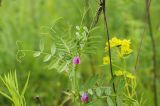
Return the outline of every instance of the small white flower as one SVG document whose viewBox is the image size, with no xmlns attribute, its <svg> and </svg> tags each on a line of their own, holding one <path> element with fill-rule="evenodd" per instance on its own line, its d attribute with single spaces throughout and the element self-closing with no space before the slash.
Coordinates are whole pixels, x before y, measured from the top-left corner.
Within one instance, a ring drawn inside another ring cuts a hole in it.
<svg viewBox="0 0 160 106">
<path fill-rule="evenodd" d="M 78 32 L 75 33 L 77 34 L 75 35 L 80 36 L 80 33 Z"/>
<path fill-rule="evenodd" d="M 80 30 L 80 27 L 78 26 L 75 27 L 77 28 L 75 29 Z"/>
<path fill-rule="evenodd" d="M 85 26 L 82 28 L 87 32 L 89 32 L 87 27 Z"/>
</svg>

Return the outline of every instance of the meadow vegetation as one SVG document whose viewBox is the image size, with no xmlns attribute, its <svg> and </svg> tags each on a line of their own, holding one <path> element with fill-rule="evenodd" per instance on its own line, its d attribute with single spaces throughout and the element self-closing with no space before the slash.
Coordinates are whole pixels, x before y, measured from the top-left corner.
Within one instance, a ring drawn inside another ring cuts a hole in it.
<svg viewBox="0 0 160 106">
<path fill-rule="evenodd" d="M 0 0 L 0 83 L 0 106 L 160 106 L 160 74 L 159 70 L 160 56 L 160 45 L 159 41 L 160 37 L 160 0 L 76 0 Z"/>
</svg>

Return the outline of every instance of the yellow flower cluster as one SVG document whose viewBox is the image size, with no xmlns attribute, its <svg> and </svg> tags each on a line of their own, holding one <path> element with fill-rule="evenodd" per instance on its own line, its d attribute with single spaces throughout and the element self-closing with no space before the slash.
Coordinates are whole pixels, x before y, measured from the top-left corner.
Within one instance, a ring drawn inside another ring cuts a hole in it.
<svg viewBox="0 0 160 106">
<path fill-rule="evenodd" d="M 110 47 L 112 48 L 113 47 L 117 47 L 121 45 L 122 41 L 121 40 L 116 38 L 117 37 L 115 37 L 111 39 L 110 42 Z M 108 52 L 108 41 L 106 44 L 106 48 L 105 48 Z"/>
<path fill-rule="evenodd" d="M 127 78 L 131 79 L 135 79 L 136 77 L 131 73 L 126 71 L 118 70 L 119 71 L 115 71 L 114 74 L 114 75 L 119 76 L 125 76 Z"/>
<path fill-rule="evenodd" d="M 127 39 L 122 40 L 115 37 L 113 37 L 109 42 L 110 42 L 110 46 L 111 48 L 116 47 L 120 47 L 120 51 L 119 56 L 122 57 L 131 53 L 132 53 L 132 50 L 130 46 L 131 44 L 130 40 L 125 40 Z M 105 50 L 108 51 L 108 42 L 106 44 Z"/>
<path fill-rule="evenodd" d="M 121 56 L 127 55 L 131 53 L 132 53 L 132 49 L 130 48 L 130 44 L 131 44 L 130 40 L 122 40 L 121 47 L 120 57 Z"/>
<path fill-rule="evenodd" d="M 103 64 L 109 64 L 110 63 L 110 59 L 109 56 L 107 56 L 103 58 Z"/>
</svg>

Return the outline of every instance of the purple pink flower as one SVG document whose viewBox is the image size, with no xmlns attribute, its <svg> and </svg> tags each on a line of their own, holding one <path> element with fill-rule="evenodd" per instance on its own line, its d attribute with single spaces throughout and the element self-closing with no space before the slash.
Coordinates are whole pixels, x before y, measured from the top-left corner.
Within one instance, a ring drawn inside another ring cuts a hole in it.
<svg viewBox="0 0 160 106">
<path fill-rule="evenodd" d="M 88 98 L 89 100 L 88 95 L 87 93 L 83 93 L 81 97 L 81 101 L 84 103 L 88 103 Z"/>
<path fill-rule="evenodd" d="M 81 57 L 77 56 L 73 58 L 72 63 L 75 64 L 80 64 L 80 58 Z"/>
</svg>

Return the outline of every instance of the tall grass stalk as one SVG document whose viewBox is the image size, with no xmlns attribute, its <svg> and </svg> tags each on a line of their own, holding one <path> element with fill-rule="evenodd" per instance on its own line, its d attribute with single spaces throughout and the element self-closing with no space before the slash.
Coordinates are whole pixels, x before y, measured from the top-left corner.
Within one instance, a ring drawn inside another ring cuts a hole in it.
<svg viewBox="0 0 160 106">
<path fill-rule="evenodd" d="M 112 66 L 112 57 L 111 52 L 110 41 L 109 43 L 110 39 L 110 36 L 108 26 L 108 22 L 106 16 L 105 4 L 105 0 L 101 0 L 102 8 L 104 19 L 105 26 L 106 28 L 107 36 L 106 34 L 107 39 L 109 52 L 110 66 L 110 71 L 112 79 L 114 79 L 113 71 Z M 115 95 L 116 93 L 115 83 L 113 81 L 113 88 Z M 115 97 L 116 106 L 117 106 L 116 98 Z"/>
<path fill-rule="evenodd" d="M 151 20 L 150 16 L 151 18 L 150 13 L 150 8 L 147 8 L 148 7 L 150 7 L 151 1 L 152 0 L 144 0 L 146 1 L 146 5 L 147 20 L 149 29 L 149 33 L 152 45 L 152 50 L 153 54 L 152 58 L 153 64 L 153 76 L 154 74 L 153 79 L 153 88 L 154 98 L 154 102 L 155 106 L 158 106 L 157 89 L 157 87 L 156 83 L 157 77 L 156 64 L 157 64 L 156 61 L 156 47 L 154 38 L 153 33 Z"/>
<path fill-rule="evenodd" d="M 16 71 L 14 72 L 9 72 L 9 73 L 4 75 L 3 78 L 1 75 L 0 79 L 3 83 L 5 86 L 5 90 L 6 88 L 8 92 L 4 92 L 1 90 L 0 89 L 0 94 L 7 98 L 8 99 L 12 102 L 12 106 L 26 106 L 26 101 L 24 95 L 26 91 L 28 85 L 30 73 L 29 72 L 28 77 L 21 93 L 18 85 L 18 81 Z"/>
</svg>

